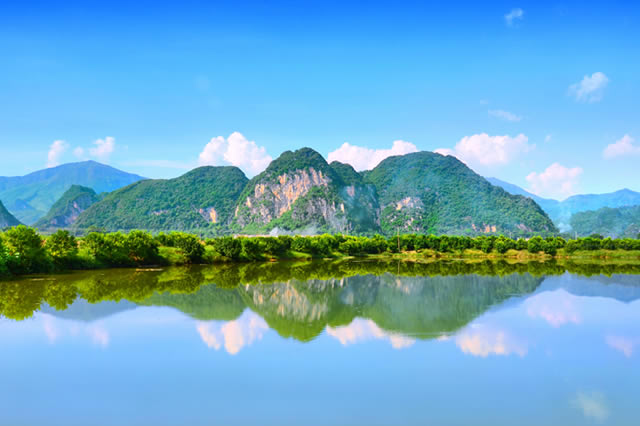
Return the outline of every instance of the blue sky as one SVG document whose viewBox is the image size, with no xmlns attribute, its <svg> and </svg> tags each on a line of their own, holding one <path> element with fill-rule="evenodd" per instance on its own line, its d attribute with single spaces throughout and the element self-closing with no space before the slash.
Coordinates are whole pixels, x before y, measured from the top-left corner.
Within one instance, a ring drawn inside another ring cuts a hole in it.
<svg viewBox="0 0 640 426">
<path fill-rule="evenodd" d="M 0 15 L 0 175 L 19 175 L 54 164 L 91 158 L 149 177 L 174 177 L 199 164 L 237 164 L 251 175 L 285 150 L 307 146 L 365 169 L 389 153 L 431 149 L 458 156 L 480 174 L 499 178 L 559 199 L 573 193 L 606 192 L 626 187 L 640 191 L 640 115 L 637 104 L 640 92 L 640 12 L 635 4 L 608 2 L 511 2 L 436 4 L 405 2 L 234 2 L 205 5 L 199 2 L 139 2 L 135 5 L 114 1 L 94 7 L 72 2 L 17 2 L 3 6 Z"/>
</svg>

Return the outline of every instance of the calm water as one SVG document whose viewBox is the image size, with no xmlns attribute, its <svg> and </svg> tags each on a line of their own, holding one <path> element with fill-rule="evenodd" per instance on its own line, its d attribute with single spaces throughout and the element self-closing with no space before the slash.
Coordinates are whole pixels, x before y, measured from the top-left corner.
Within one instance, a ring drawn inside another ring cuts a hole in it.
<svg viewBox="0 0 640 426">
<path fill-rule="evenodd" d="M 417 265 L 354 262 L 281 265 L 247 265 L 186 269 L 101 271 L 0 283 L 0 362 L 3 366 L 0 384 L 0 425 L 242 425 L 247 424 L 488 425 L 593 424 L 636 425 L 640 424 L 640 275 L 626 274 L 627 267 L 570 267 L 530 265 L 444 263 Z"/>
</svg>

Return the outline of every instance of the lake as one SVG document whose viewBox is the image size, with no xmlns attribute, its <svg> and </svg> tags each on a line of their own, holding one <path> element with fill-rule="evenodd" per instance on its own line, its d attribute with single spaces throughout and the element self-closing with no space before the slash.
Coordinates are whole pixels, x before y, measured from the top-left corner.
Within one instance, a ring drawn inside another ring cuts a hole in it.
<svg viewBox="0 0 640 426">
<path fill-rule="evenodd" d="M 5 425 L 400 425 L 583 425 L 588 424 L 637 425 L 640 417 L 640 275 L 634 265 L 512 264 L 505 262 L 437 262 L 422 264 L 361 261 L 245 264 L 204 267 L 97 271 L 0 281 L 0 361 L 3 366 L 0 384 L 0 424 Z"/>
</svg>

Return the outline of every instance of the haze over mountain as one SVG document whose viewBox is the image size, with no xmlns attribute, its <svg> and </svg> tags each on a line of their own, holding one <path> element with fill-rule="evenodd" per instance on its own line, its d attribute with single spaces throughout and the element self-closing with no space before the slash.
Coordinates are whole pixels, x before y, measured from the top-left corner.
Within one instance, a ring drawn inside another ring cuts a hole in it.
<svg viewBox="0 0 640 426">
<path fill-rule="evenodd" d="M 428 152 L 422 152 L 388 158 L 370 172 L 357 173 L 351 166 L 337 162 L 329 164 L 320 154 L 308 147 L 293 152 L 288 151 L 272 161 L 266 170 L 249 181 L 239 169 L 234 167 L 202 167 L 175 179 L 141 181 L 111 193 L 82 213 L 72 227 L 80 232 L 93 227 L 110 231 L 136 229 L 163 230 L 205 230 L 223 233 L 262 234 L 272 232 L 313 233 L 326 232 L 365 233 L 428 232 L 473 235 L 487 233 L 505 233 L 511 235 L 556 232 L 553 223 L 536 203 L 525 197 L 512 195 L 488 182 L 455 158 Z"/>
<path fill-rule="evenodd" d="M 57 200 L 73 185 L 81 185 L 93 189 L 96 193 L 109 192 L 145 178 L 134 174 L 127 173 L 109 166 L 93 161 L 83 161 L 85 162 L 70 163 L 33 172 L 24 176 L 12 177 L 0 177 L 0 199 L 5 203 L 6 207 L 16 218 L 27 224 L 32 224 L 45 215 Z"/>
<path fill-rule="evenodd" d="M 573 231 L 579 236 L 588 236 L 592 234 L 599 234 L 606 237 L 619 238 L 624 237 L 635 238 L 640 236 L 640 205 L 634 206 L 627 206 L 615 208 L 604 207 L 597 210 L 580 212 L 573 215 L 570 222 Z"/>
<path fill-rule="evenodd" d="M 19 225 L 20 223 L 5 207 L 1 200 L 0 203 L 0 230 L 5 228 Z"/>
<path fill-rule="evenodd" d="M 640 193 L 625 188 L 614 192 L 601 194 L 586 194 L 574 195 L 562 201 L 542 198 L 530 193 L 519 186 L 502 181 L 496 178 L 487 178 L 488 181 L 495 185 L 500 186 L 510 193 L 529 197 L 536 201 L 547 213 L 557 226 L 562 230 L 567 230 L 571 227 L 570 223 L 572 217 L 575 213 L 600 209 L 604 207 L 614 208 L 628 206 L 640 205 Z"/>
</svg>

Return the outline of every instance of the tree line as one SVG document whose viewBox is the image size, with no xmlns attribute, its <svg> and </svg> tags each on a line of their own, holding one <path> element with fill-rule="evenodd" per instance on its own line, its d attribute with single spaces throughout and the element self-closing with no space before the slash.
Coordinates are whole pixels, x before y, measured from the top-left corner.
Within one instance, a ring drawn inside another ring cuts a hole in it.
<svg viewBox="0 0 640 426">
<path fill-rule="evenodd" d="M 182 232 L 161 233 L 156 235 L 143 231 L 104 233 L 93 232 L 79 238 L 64 230 L 60 230 L 51 235 L 44 237 L 34 228 L 21 225 L 6 230 L 0 234 L 0 275 L 16 275 L 34 273 L 45 273 L 68 270 L 149 265 L 206 264 L 224 262 L 243 262 L 303 258 L 333 258 L 347 256 L 360 256 L 415 252 L 433 255 L 450 253 L 464 255 L 474 250 L 476 254 L 508 255 L 515 251 L 551 255 L 570 255 L 582 251 L 595 251 L 640 250 L 640 239 L 610 239 L 596 235 L 589 237 L 573 239 L 558 237 L 515 239 L 503 236 L 480 236 L 476 237 L 439 235 L 409 234 L 386 238 L 382 236 L 362 237 L 337 234 L 316 236 L 240 237 L 227 236 L 202 240 L 195 235 Z"/>
</svg>

